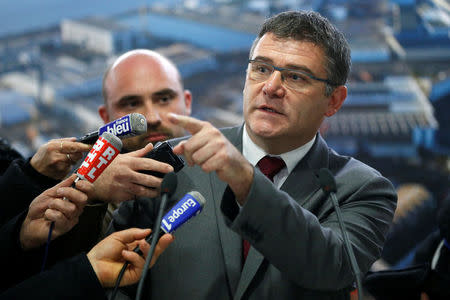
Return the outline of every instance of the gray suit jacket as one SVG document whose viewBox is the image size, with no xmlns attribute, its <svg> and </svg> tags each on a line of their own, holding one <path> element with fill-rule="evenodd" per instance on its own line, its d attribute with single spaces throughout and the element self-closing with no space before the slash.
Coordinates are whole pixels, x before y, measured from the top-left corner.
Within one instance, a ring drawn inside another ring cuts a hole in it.
<svg viewBox="0 0 450 300">
<path fill-rule="evenodd" d="M 240 213 L 232 191 L 213 173 L 205 173 L 198 166 L 192 167 L 187 166 L 178 173 L 178 187 L 173 197 L 174 203 L 189 191 L 198 190 L 207 200 L 203 212 L 178 229 L 175 235 L 175 241 L 159 259 L 148 276 L 149 299 L 348 299 L 348 292 L 354 279 L 332 203 L 320 188 L 314 172 L 323 167 L 330 169 L 335 176 L 338 190 L 337 195 L 348 232 L 360 269 L 364 274 L 380 255 L 387 230 L 392 220 L 396 204 L 396 193 L 390 182 L 375 170 L 353 158 L 341 156 L 330 149 L 318 134 L 316 142 L 306 156 L 300 161 L 279 190 L 257 169 L 246 203 Z M 112 224 L 115 231 L 134 226 L 151 228 L 157 209 L 157 200 L 124 202 L 116 212 Z M 222 130 L 223 134 L 242 152 L 242 126 Z M 242 266 L 242 237 L 252 244 L 244 266 Z"/>
</svg>

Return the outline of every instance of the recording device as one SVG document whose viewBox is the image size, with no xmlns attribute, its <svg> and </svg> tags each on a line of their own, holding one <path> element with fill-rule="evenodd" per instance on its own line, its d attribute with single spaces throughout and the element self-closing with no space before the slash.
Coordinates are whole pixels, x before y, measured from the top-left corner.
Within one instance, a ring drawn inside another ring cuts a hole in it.
<svg viewBox="0 0 450 300">
<path fill-rule="evenodd" d="M 145 157 L 169 164 L 174 168 L 174 172 L 178 172 L 183 168 L 185 163 L 182 158 L 174 154 L 172 146 L 167 140 L 163 142 L 158 142 L 154 147 Z M 160 172 L 147 170 L 141 170 L 138 172 L 142 173 L 155 176 L 161 178 L 163 178 L 165 174 Z"/>
<path fill-rule="evenodd" d="M 321 188 L 326 195 L 331 197 L 334 208 L 335 209 L 338 221 L 342 234 L 346 251 L 350 260 L 352 270 L 356 278 L 356 281 L 358 293 L 358 300 L 363 300 L 363 291 L 361 281 L 362 275 L 356 260 L 354 252 L 351 246 L 342 216 L 338 201 L 336 195 L 337 188 L 335 179 L 333 175 L 329 169 L 325 168 L 321 168 L 316 174 Z"/>
<path fill-rule="evenodd" d="M 91 132 L 77 139 L 77 141 L 87 144 L 91 144 L 95 142 L 99 136 L 101 136 L 104 132 L 108 132 L 123 139 L 143 134 L 147 132 L 147 123 L 146 119 L 142 114 L 136 113 L 132 113 L 125 116 L 115 120 L 100 127 L 98 131 Z"/>
<path fill-rule="evenodd" d="M 162 219 L 161 226 L 158 235 L 159 235 L 158 240 L 164 233 L 172 233 L 190 219 L 200 213 L 206 202 L 205 198 L 197 191 L 192 191 L 188 193 L 176 204 L 166 213 Z M 142 253 L 138 246 L 133 251 L 141 255 Z M 153 232 L 146 238 L 147 242 L 149 242 L 153 236 Z"/>
</svg>

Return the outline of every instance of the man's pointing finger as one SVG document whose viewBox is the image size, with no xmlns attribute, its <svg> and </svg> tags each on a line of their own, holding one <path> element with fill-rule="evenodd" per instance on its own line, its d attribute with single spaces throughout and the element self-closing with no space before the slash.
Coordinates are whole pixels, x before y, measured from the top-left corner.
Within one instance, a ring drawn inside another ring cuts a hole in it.
<svg viewBox="0 0 450 300">
<path fill-rule="evenodd" d="M 200 120 L 188 116 L 180 115 L 172 113 L 168 113 L 169 121 L 176 125 L 182 127 L 192 134 L 195 134 L 201 130 L 204 126 L 204 122 Z"/>
</svg>

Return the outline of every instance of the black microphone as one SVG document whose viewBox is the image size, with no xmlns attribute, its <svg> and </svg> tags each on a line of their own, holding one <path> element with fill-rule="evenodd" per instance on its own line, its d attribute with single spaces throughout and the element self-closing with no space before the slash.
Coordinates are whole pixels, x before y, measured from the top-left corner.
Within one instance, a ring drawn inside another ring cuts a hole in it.
<svg viewBox="0 0 450 300">
<path fill-rule="evenodd" d="M 177 176 L 174 172 L 170 172 L 165 175 L 162 182 L 161 187 L 161 201 L 159 207 L 158 213 L 154 224 L 152 232 L 157 232 L 161 226 L 162 218 L 168 199 L 168 197 L 172 195 L 176 189 L 177 185 Z M 156 245 L 158 239 L 158 235 L 152 235 L 150 249 L 147 257 L 145 263 L 139 283 L 137 290 L 136 299 L 141 299 L 143 287 L 147 273 Z"/>
<path fill-rule="evenodd" d="M 356 278 L 356 281 L 358 293 L 358 300 L 363 300 L 363 292 L 361 283 L 361 279 L 362 275 L 358 265 L 356 261 L 355 255 L 351 246 L 346 229 L 345 230 L 345 225 L 342 219 L 341 211 L 339 205 L 336 195 L 337 188 L 334 176 L 329 169 L 325 168 L 321 168 L 316 175 L 318 178 L 321 188 L 328 197 L 328 195 L 331 197 L 333 205 L 337 215 L 339 225 L 343 236 L 344 242 L 345 247 L 351 263 L 352 270 Z"/>
<path fill-rule="evenodd" d="M 102 126 L 96 131 L 87 134 L 81 137 L 77 138 L 77 142 L 88 144 L 94 143 L 104 132 L 108 132 L 122 139 L 134 136 L 143 134 L 147 132 L 147 123 L 146 119 L 142 114 L 136 113 L 132 113 L 127 115 L 113 121 Z"/>
<path fill-rule="evenodd" d="M 165 174 L 161 186 L 161 200 L 156 220 L 152 230 L 152 232 L 158 232 L 162 222 L 162 216 L 167 202 L 169 197 L 174 193 L 177 187 L 177 175 L 173 172 Z M 157 241 L 162 234 L 156 235 L 151 234 L 146 240 L 147 242 L 151 241 L 150 249 L 147 257 L 145 263 L 137 291 L 137 299 L 140 299 L 141 293 L 142 293 L 143 283 L 147 274 L 147 270 L 150 264 L 152 256 L 156 246 Z M 129 264 L 128 260 L 124 264 L 116 280 L 115 286 L 110 299 L 114 300 L 117 294 L 119 285 L 127 267 Z M 143 255 L 138 246 L 133 251 L 141 255 Z"/>
</svg>

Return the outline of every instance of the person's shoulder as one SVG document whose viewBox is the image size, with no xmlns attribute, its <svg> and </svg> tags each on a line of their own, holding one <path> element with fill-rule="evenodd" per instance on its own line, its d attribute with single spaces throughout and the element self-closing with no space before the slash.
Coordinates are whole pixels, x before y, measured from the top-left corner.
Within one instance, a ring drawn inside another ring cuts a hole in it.
<svg viewBox="0 0 450 300">
<path fill-rule="evenodd" d="M 336 175 L 348 178 L 360 182 L 365 182 L 376 179 L 381 179 L 388 182 L 390 181 L 382 175 L 381 172 L 376 169 L 368 164 L 357 159 L 351 156 L 338 154 L 337 152 L 330 148 L 329 154 L 330 158 L 330 163 L 332 169 L 335 169 Z"/>
</svg>

